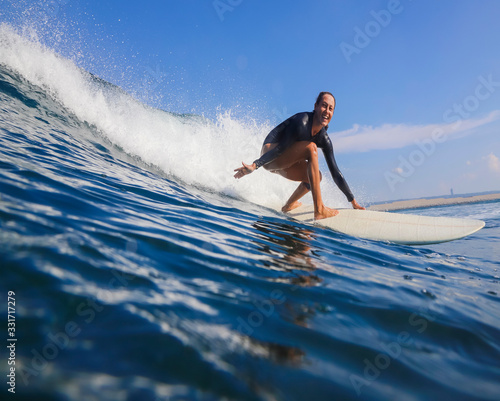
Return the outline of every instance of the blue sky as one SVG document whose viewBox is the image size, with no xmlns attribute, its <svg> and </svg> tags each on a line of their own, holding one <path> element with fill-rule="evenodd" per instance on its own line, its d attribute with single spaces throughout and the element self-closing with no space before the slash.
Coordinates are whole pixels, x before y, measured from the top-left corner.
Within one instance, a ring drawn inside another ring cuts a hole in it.
<svg viewBox="0 0 500 401">
<path fill-rule="evenodd" d="M 3 19 L 16 24 L 31 18 L 36 22 L 46 41 L 87 69 L 122 86 L 143 101 L 169 111 L 198 113 L 213 119 L 220 111 L 231 110 L 236 119 L 278 122 L 296 112 L 311 110 L 317 93 L 322 90 L 334 92 L 338 105 L 329 130 L 340 167 L 354 191 L 368 201 L 408 198 L 450 194 L 450 187 L 457 193 L 500 190 L 500 55 L 498 51 L 500 4 L 497 0 L 443 0 L 357 1 L 349 0 L 281 1 L 251 0 L 113 1 L 55 0 L 35 2 L 2 0 Z M 248 162 L 257 156 L 248 154 Z"/>
</svg>

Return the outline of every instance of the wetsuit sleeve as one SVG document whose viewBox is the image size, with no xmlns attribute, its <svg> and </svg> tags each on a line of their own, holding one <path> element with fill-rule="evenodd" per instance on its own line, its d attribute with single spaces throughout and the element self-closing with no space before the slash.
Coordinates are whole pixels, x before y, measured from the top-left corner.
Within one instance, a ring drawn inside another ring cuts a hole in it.
<svg viewBox="0 0 500 401">
<path fill-rule="evenodd" d="M 262 155 L 259 159 L 258 159 L 253 162 L 255 163 L 257 168 L 258 168 L 271 162 L 280 156 L 284 151 L 284 150 L 288 147 L 282 143 L 279 143 L 278 145 L 271 150 Z"/>
<path fill-rule="evenodd" d="M 291 144 L 294 140 L 293 135 L 293 128 L 294 116 L 289 119 L 283 122 L 276 127 L 269 133 L 264 142 L 264 144 L 273 143 L 278 143 L 278 145 L 271 150 L 267 152 L 254 162 L 258 168 L 271 162 L 280 156 Z"/>
<path fill-rule="evenodd" d="M 333 147 L 330 139 L 325 132 L 324 137 L 322 144 L 322 149 L 329 169 L 333 179 L 336 184 L 339 188 L 345 195 L 350 203 L 355 199 L 344 177 L 340 171 L 335 160 L 333 152 Z"/>
</svg>

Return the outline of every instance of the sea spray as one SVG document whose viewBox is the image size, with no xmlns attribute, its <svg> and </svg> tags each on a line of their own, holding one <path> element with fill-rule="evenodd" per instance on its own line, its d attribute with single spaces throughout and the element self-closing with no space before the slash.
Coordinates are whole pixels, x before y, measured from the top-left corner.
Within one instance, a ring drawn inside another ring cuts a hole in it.
<svg viewBox="0 0 500 401">
<path fill-rule="evenodd" d="M 240 180 L 234 180 L 233 170 L 241 166 L 241 162 L 252 163 L 259 155 L 263 140 L 272 127 L 269 122 L 247 121 L 234 118 L 229 110 L 220 112 L 214 122 L 200 116 L 169 113 L 143 104 L 118 87 L 95 77 L 42 44 L 33 37 L 25 38 L 7 24 L 1 24 L 0 29 L 0 52 L 1 62 L 31 83 L 41 88 L 62 106 L 73 114 L 78 120 L 91 126 L 105 138 L 128 154 L 141 158 L 144 162 L 158 167 L 168 175 L 185 183 L 273 208 L 279 208 L 298 185 L 261 169 Z M 337 206 L 345 201 L 339 192 L 332 186 L 323 184 L 326 189 L 325 199 L 330 206 Z"/>
</svg>

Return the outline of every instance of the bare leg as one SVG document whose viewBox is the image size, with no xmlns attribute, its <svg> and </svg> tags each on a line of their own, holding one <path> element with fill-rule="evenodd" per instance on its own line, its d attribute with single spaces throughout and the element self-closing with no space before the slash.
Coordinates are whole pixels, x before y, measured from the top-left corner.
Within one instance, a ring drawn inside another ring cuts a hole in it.
<svg viewBox="0 0 500 401">
<path fill-rule="evenodd" d="M 275 160 L 264 167 L 271 171 L 279 174 L 287 178 L 295 181 L 308 182 L 311 187 L 315 213 L 315 219 L 321 219 L 334 216 L 338 214 L 337 210 L 325 207 L 323 203 L 320 188 L 321 174 L 319 170 L 317 148 L 315 144 L 311 142 L 296 142 Z M 308 192 L 299 186 L 287 203 L 284 207 L 290 206 Z"/>
<path fill-rule="evenodd" d="M 301 182 L 293 194 L 292 194 L 290 198 L 283 207 L 282 210 L 283 212 L 287 212 L 292 210 L 302 205 L 302 203 L 298 201 L 311 190 L 308 183 Z"/>
<path fill-rule="evenodd" d="M 311 143 L 308 147 L 310 152 L 310 156 L 308 161 L 307 172 L 311 189 L 313 199 L 314 207 L 314 216 L 315 220 L 336 216 L 339 212 L 336 210 L 328 208 L 323 204 L 320 186 L 321 177 L 320 175 L 318 159 L 317 152 L 317 148 L 315 144 Z"/>
</svg>

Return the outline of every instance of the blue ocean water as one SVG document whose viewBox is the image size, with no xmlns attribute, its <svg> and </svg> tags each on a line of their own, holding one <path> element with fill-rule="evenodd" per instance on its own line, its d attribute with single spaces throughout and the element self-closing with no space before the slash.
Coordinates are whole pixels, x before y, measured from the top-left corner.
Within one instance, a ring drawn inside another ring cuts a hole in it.
<svg viewBox="0 0 500 401">
<path fill-rule="evenodd" d="M 500 203 L 494 202 L 407 211 L 411 213 L 485 219 L 485 228 L 466 239 L 424 247 L 412 247 L 358 239 L 316 227 L 297 223 L 273 211 L 294 187 L 261 171 L 236 183 L 231 170 L 256 151 L 269 126 L 240 122 L 224 114 L 214 123 L 194 115 L 177 115 L 146 107 L 116 88 L 97 79 L 35 41 L 26 40 L 4 24 L 0 28 L 0 277 L 5 339 L 16 338 L 14 349 L 4 348 L 0 362 L 4 381 L 0 389 L 2 399 L 53 400 L 494 400 L 500 399 Z M 8 292 L 15 300 L 14 331 L 8 331 Z M 15 396 L 6 376 L 13 365 L 15 369 Z"/>
</svg>

